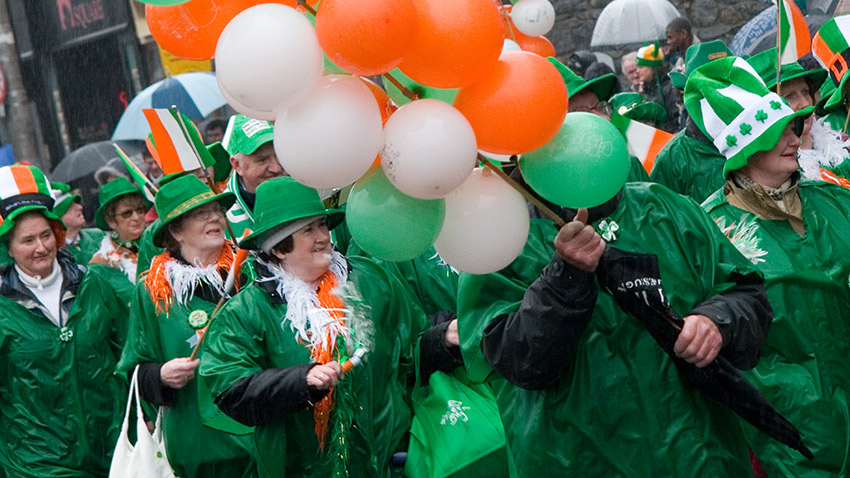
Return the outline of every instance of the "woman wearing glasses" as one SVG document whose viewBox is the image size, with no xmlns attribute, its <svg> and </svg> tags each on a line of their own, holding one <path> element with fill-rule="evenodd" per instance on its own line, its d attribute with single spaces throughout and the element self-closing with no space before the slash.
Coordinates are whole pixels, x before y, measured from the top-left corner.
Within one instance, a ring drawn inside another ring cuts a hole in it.
<svg viewBox="0 0 850 478">
<path fill-rule="evenodd" d="M 850 421 L 847 394 L 850 390 L 850 309 L 846 306 L 850 300 L 850 261 L 846 252 L 850 249 L 850 191 L 837 185 L 800 178 L 797 155 L 805 119 L 811 114 L 811 106 L 795 112 L 783 98 L 768 90 L 753 68 L 741 58 L 730 57 L 710 62 L 691 73 L 685 91 L 685 101 L 693 120 L 727 159 L 724 168 L 727 183 L 702 205 L 738 250 L 763 273 L 768 296 L 775 315 L 758 365 L 746 375 L 767 399 L 796 426 L 815 457 L 812 461 L 749 428 L 744 429 L 749 445 L 769 476 L 845 476 L 850 458 Z"/>
<path fill-rule="evenodd" d="M 167 251 L 153 258 L 150 269 L 140 277 L 130 315 L 130 335 L 118 369 L 131 373 L 137 364 L 141 398 L 153 405 L 163 407 L 162 422 L 167 457 L 176 474 L 183 478 L 235 478 L 254 475 L 254 463 L 250 455 L 250 437 L 233 435 L 206 427 L 201 417 L 201 406 L 209 394 L 199 393 L 199 382 L 194 378 L 200 360 L 189 358 L 220 297 L 224 294 L 224 282 L 234 259 L 232 244 L 224 239 L 226 220 L 223 212 L 233 204 L 234 196 L 228 192 L 216 195 L 195 176 L 188 175 L 171 181 L 160 189 L 156 197 L 156 209 L 160 219 L 153 231 L 153 243 Z"/>
</svg>

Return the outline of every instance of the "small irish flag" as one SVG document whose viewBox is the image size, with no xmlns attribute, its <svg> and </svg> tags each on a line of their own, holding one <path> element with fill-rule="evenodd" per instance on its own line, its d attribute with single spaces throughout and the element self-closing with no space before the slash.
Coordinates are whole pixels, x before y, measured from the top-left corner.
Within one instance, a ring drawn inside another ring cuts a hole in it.
<svg viewBox="0 0 850 478">
<path fill-rule="evenodd" d="M 780 64 L 784 65 L 795 62 L 800 58 L 811 52 L 811 35 L 806 20 L 798 6 L 792 0 L 773 0 L 774 5 L 777 1 L 782 1 L 781 9 L 779 7 L 778 32 L 780 36 Z"/>
<path fill-rule="evenodd" d="M 612 118 L 612 123 L 623 133 L 626 138 L 629 154 L 638 158 L 648 173 L 652 171 L 655 158 L 660 150 L 664 147 L 674 135 L 665 131 L 661 130 L 640 122 L 615 114 Z"/>
<path fill-rule="evenodd" d="M 203 166 L 207 167 L 214 163 L 202 141 L 197 128 L 184 116 L 175 111 L 168 109 L 144 109 L 143 112 L 150 126 L 160 165 L 165 174 L 170 174 L 199 169 Z"/>
</svg>

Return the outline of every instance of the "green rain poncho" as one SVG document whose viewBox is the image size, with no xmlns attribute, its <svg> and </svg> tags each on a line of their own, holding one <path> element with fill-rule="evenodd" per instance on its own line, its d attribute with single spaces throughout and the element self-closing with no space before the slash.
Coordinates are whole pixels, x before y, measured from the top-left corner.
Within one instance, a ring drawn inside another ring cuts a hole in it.
<svg viewBox="0 0 850 478">
<path fill-rule="evenodd" d="M 24 286 L 6 272 L 2 275 L 0 306 L 0 395 L 0 469 L 11 477 L 42 478 L 86 478 L 107 476 L 113 451 L 120 429 L 127 392 L 126 383 L 114 373 L 123 340 L 114 320 L 128 315 L 126 306 L 112 296 L 101 273 L 104 268 L 90 267 L 85 274 L 67 259 L 60 258 L 64 273 L 63 308 L 68 307 L 65 332 L 48 319 Z"/>
<path fill-rule="evenodd" d="M 688 129 L 676 134 L 661 150 L 656 157 L 653 168 L 649 176 L 649 180 L 666 186 L 676 192 L 690 197 L 700 203 L 717 190 L 722 187 L 725 181 L 723 170 L 726 159 L 711 142 L 698 139 L 688 135 Z M 695 129 L 694 125 L 689 125 L 689 129 Z"/>
<path fill-rule="evenodd" d="M 366 477 L 388 476 L 388 461 L 410 426 L 411 409 L 407 399 L 408 381 L 414 373 L 414 350 L 420 335 L 427 327 L 424 314 L 416 307 L 400 282 L 368 258 L 350 257 L 351 272 L 348 279 L 362 299 L 368 318 L 346 322 L 352 328 L 355 342 L 362 341 L 370 351 L 363 364 L 342 380 L 351 380 L 357 408 L 349 437 L 350 477 Z M 289 324 L 285 323 L 286 304 L 278 295 L 274 301 L 260 282 L 255 282 L 229 302 L 210 329 L 200 371 L 216 398 L 239 381 L 264 370 L 291 367 L 311 362 L 309 349 L 298 342 Z M 303 407 L 254 428 L 260 474 L 264 477 L 329 477 L 332 457 L 321 456 L 316 436 L 312 409 Z M 327 437 L 329 448 L 335 422 L 332 414 Z M 247 400 L 243 406 L 256 406 Z"/>
<path fill-rule="evenodd" d="M 768 400 L 798 428 L 815 457 L 813 462 L 771 440 L 767 440 L 751 428 L 745 428 L 750 445 L 770 476 L 819 477 L 850 476 L 850 423 L 848 395 L 850 388 L 850 291 L 847 284 L 850 279 L 850 192 L 841 187 L 821 182 L 803 181 L 798 185 L 801 198 L 805 235 L 801 238 L 786 221 L 761 219 L 727 203 L 723 190 L 714 194 L 703 206 L 736 247 L 764 274 L 768 297 L 774 309 L 775 317 L 759 364 L 746 375 Z"/>
<path fill-rule="evenodd" d="M 107 234 L 103 231 L 95 228 L 80 229 L 78 240 L 71 244 L 67 244 L 64 248 L 71 252 L 77 264 L 88 264 L 92 257 L 99 248 L 103 238 Z"/>
<path fill-rule="evenodd" d="M 572 326 L 568 323 L 558 324 L 563 305 L 555 299 L 540 302 L 531 288 L 561 297 L 574 279 L 561 276 L 557 285 L 542 277 L 541 270 L 557 270 L 563 260 L 553 259 L 556 228 L 548 221 L 534 220 L 524 251 L 509 267 L 490 275 L 461 274 L 458 299 L 459 323 L 464 359 L 473 380 L 491 379 L 499 403 L 510 452 L 520 476 L 627 477 L 719 476 L 737 477 L 752 476 L 747 446 L 734 413 L 705 397 L 681 380 L 675 365 L 638 321 L 622 312 L 611 296 L 599 289 L 586 327 L 575 336 L 574 358 L 552 341 L 550 334 L 533 324 L 548 325 L 532 320 L 526 324 L 508 321 L 501 336 L 503 343 L 490 343 L 502 353 L 484 352 L 484 329 L 506 319 L 503 314 L 534 308 L 553 329 Z M 594 224 L 610 245 L 628 251 L 657 253 L 664 287 L 673 308 L 684 316 L 692 311 L 718 316 L 716 321 L 724 338 L 723 356 L 733 355 L 748 367 L 755 361 L 770 315 L 762 292 L 735 299 L 730 296 L 744 290 L 740 283 L 758 284 L 759 280 L 752 267 L 725 239 L 697 205 L 661 186 L 649 183 L 627 183 L 622 197 L 614 212 Z M 496 376 L 489 364 L 494 360 L 515 361 L 515 377 L 527 373 L 536 374 L 542 364 L 553 364 L 562 370 L 538 390 L 522 389 Z M 540 355 L 541 361 L 523 363 L 521 357 Z M 763 313 L 766 317 L 745 317 L 742 311 Z M 710 301 L 717 315 L 705 310 Z M 597 287 L 591 275 L 588 287 Z"/>
<path fill-rule="evenodd" d="M 199 408 L 198 382 L 197 377 L 177 392 L 177 402 L 172 406 L 162 408 L 162 424 L 167 456 L 176 474 L 182 478 L 236 478 L 254 475 L 254 464 L 250 456 L 252 450 L 250 436 L 237 436 L 203 426 Z M 144 280 L 140 279 L 136 284 L 135 295 L 130 314 L 130 324 L 128 341 L 118 369 L 130 373 L 137 364 L 148 363 L 164 363 L 177 357 L 189 357 L 198 339 L 198 334 L 188 321 L 189 314 L 194 311 L 203 311 L 210 315 L 216 304 L 195 296 L 191 297 L 184 306 L 175 300 L 166 313 L 158 311 Z"/>
</svg>

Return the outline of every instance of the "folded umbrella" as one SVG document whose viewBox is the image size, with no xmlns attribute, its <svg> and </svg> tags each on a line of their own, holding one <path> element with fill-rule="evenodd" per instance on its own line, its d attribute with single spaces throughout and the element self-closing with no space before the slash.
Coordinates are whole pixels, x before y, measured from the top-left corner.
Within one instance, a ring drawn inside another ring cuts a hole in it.
<svg viewBox="0 0 850 478">
<path fill-rule="evenodd" d="M 662 287 L 657 258 L 654 254 L 629 253 L 609 246 L 605 251 L 597 269 L 598 280 L 603 289 L 610 293 L 625 312 L 639 320 L 671 359 L 685 379 L 703 394 L 724 404 L 738 415 L 761 431 L 802 454 L 809 459 L 813 459 L 813 454 L 803 442 L 798 430 L 724 357 L 718 356 L 707 367 L 699 368 L 676 356 L 673 349 L 684 321 L 670 306 Z"/>
</svg>

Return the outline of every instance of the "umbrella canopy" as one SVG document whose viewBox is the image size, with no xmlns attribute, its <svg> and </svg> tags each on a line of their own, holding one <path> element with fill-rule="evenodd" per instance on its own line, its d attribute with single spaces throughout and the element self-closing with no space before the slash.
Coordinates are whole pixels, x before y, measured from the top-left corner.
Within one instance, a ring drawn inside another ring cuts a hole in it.
<svg viewBox="0 0 850 478">
<path fill-rule="evenodd" d="M 91 143 L 75 150 L 64 157 L 53 170 L 49 176 L 51 180 L 69 183 L 79 178 L 92 175 L 100 168 L 106 165 L 112 160 L 118 158 L 112 141 L 100 141 L 102 142 Z M 138 141 L 117 141 L 116 143 L 131 157 L 137 155 L 145 145 Z M 146 168 L 142 163 L 139 167 Z"/>
<path fill-rule="evenodd" d="M 112 140 L 143 140 L 151 130 L 141 110 L 148 108 L 169 108 L 175 105 L 179 111 L 193 120 L 201 119 L 227 103 L 218 87 L 214 73 L 198 72 L 173 75 L 146 88 L 133 99 L 121 117 L 112 136 Z"/>
<path fill-rule="evenodd" d="M 605 7 L 600 14 L 593 30 L 590 47 L 606 47 L 612 49 L 622 49 L 639 46 L 646 42 L 666 39 L 666 27 L 670 21 L 680 16 L 676 7 L 666 0 L 614 0 Z"/>
<path fill-rule="evenodd" d="M 736 56 L 752 55 L 776 46 L 776 7 L 772 6 L 765 9 L 742 26 L 733 38 L 729 46 L 731 53 Z M 831 17 L 822 15 L 806 15 L 805 20 L 811 32 L 816 32 L 821 25 Z"/>
<path fill-rule="evenodd" d="M 719 355 L 707 366 L 700 368 L 676 356 L 673 349 L 684 321 L 670 306 L 662 289 L 657 257 L 652 254 L 629 253 L 607 246 L 597 269 L 597 276 L 600 286 L 612 295 L 622 309 L 640 322 L 672 360 L 683 377 L 704 395 L 720 402 L 761 431 L 800 453 L 809 459 L 813 458 L 811 451 L 807 448 L 796 428 L 725 358 Z"/>
</svg>

